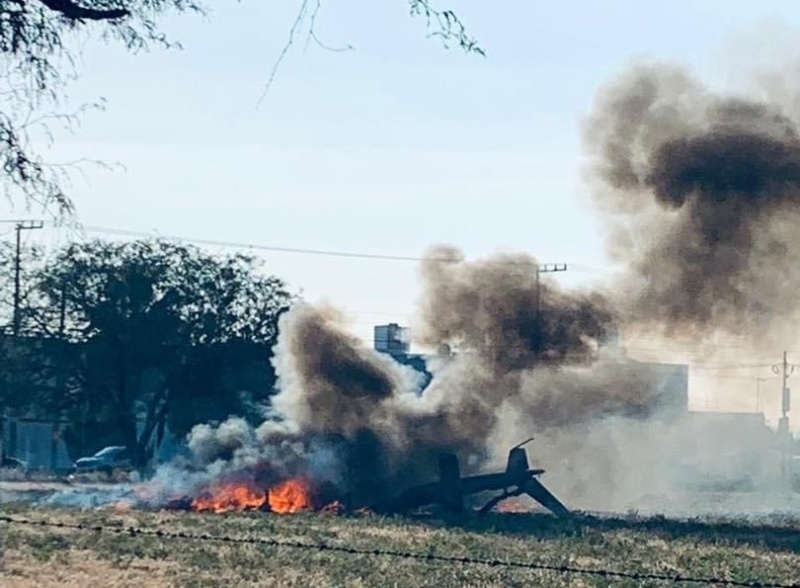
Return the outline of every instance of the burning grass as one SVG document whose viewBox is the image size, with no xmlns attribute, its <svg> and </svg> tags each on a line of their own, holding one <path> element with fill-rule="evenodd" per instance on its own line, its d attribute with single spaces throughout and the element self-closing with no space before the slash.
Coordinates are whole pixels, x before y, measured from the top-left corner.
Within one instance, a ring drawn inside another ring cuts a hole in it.
<svg viewBox="0 0 800 588">
<path fill-rule="evenodd" d="M 679 522 L 660 519 L 605 519 L 585 518 L 561 522 L 548 515 L 497 514 L 479 518 L 471 516 L 452 520 L 384 518 L 373 516 L 345 517 L 306 512 L 289 516 L 257 512 L 218 514 L 186 512 L 123 512 L 32 509 L 20 508 L 13 516 L 125 528 L 132 526 L 198 534 L 272 538 L 283 541 L 319 542 L 363 550 L 377 549 L 538 562 L 631 571 L 751 579 L 791 583 L 800 578 L 800 522 L 758 527 L 739 523 Z M 0 531 L 5 540 L 2 573 L 17 588 L 90 586 L 100 577 L 105 585 L 149 587 L 256 586 L 438 586 L 608 586 L 608 579 L 474 565 L 461 565 L 396 558 L 211 541 L 187 540 L 2 524 Z M 615 586 L 638 586 L 637 582 L 614 581 Z"/>
<path fill-rule="evenodd" d="M 328 505 L 316 506 L 311 485 L 302 478 L 292 478 L 277 484 L 265 491 L 256 485 L 244 482 L 229 482 L 208 488 L 188 504 L 189 509 L 200 512 L 224 513 L 250 511 L 254 510 L 271 512 L 279 514 L 291 514 L 320 509 L 325 511 Z"/>
</svg>

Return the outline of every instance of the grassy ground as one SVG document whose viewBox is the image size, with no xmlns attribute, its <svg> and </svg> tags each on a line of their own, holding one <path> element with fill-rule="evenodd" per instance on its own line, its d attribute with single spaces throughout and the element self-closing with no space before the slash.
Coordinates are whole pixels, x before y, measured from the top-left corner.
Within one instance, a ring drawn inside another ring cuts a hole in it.
<svg viewBox="0 0 800 588">
<path fill-rule="evenodd" d="M 236 536 L 253 536 L 345 546 L 368 550 L 379 549 L 587 567 L 787 583 L 800 582 L 800 522 L 753 526 L 741 523 L 701 522 L 684 523 L 660 519 L 604 519 L 584 518 L 562 523 L 547 515 L 494 515 L 445 521 L 438 519 L 385 519 L 368 516 L 351 518 L 328 515 L 200 515 L 188 513 L 90 512 L 3 507 L 3 514 L 21 518 L 122 527 L 159 528 L 172 532 Z M 391 587 L 610 586 L 652 586 L 656 583 L 468 564 L 439 563 L 384 556 L 360 555 L 289 548 L 116 534 L 0 523 L 2 546 L 0 585 L 17 588 L 133 587 L 261 587 L 384 586 Z"/>
</svg>

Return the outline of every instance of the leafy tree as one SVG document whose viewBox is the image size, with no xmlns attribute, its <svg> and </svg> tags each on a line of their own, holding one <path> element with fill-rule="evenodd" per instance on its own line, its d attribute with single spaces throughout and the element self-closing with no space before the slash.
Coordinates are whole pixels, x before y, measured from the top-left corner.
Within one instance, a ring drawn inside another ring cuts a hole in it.
<svg viewBox="0 0 800 588">
<path fill-rule="evenodd" d="M 40 392 L 47 384 L 47 370 L 43 362 L 45 357 L 57 354 L 58 343 L 50 340 L 16 340 L 12 336 L 14 298 L 15 248 L 9 243 L 0 243 L 0 415 L 6 407 L 23 412 L 33 405 L 39 404 L 42 400 Z M 32 286 L 34 275 L 43 267 L 44 251 L 38 247 L 26 247 L 21 251 L 20 294 L 21 324 L 23 332 L 31 327 L 29 309 L 31 299 L 36 296 Z"/>
<path fill-rule="evenodd" d="M 81 453 L 111 441 L 130 446 L 139 467 L 145 464 L 168 423 L 180 434 L 199 421 L 250 412 L 271 393 L 275 378 L 269 358 L 277 333 L 277 319 L 292 301 L 281 279 L 263 275 L 254 258 L 242 255 L 214 257 L 192 247 L 156 240 L 123 243 L 96 241 L 66 247 L 40 269 L 36 279 L 37 298 L 31 298 L 38 328 L 44 337 L 69 342 L 47 358 L 51 369 L 42 372 L 57 383 L 39 406 L 48 413 L 67 414 L 74 424 L 64 437 Z"/>
<path fill-rule="evenodd" d="M 32 146 L 37 137 L 48 136 L 50 125 L 56 122 L 72 128 L 86 110 L 103 104 L 86 105 L 71 113 L 63 112 L 62 98 L 67 84 L 78 76 L 73 46 L 83 32 L 98 35 L 106 40 L 119 43 L 132 51 L 146 50 L 153 46 L 179 47 L 159 30 L 159 21 L 171 13 L 203 13 L 203 5 L 193 0 L 0 0 L 0 54 L 5 62 L 4 74 L 0 79 L 0 164 L 5 174 L 3 186 L 8 199 L 21 195 L 27 204 L 36 203 L 63 215 L 74 212 L 73 202 L 66 191 L 71 168 L 47 163 Z M 407 0 L 412 14 L 424 16 L 435 35 L 447 42 L 456 41 L 465 51 L 482 53 L 482 49 L 466 32 L 463 25 L 452 11 L 434 9 L 429 0 Z M 286 46 L 275 64 L 276 68 L 287 51 L 298 28 L 311 12 L 308 34 L 315 39 L 314 25 L 322 0 L 298 0 L 299 12 Z"/>
<path fill-rule="evenodd" d="M 34 277 L 42 268 L 46 258 L 46 249 L 36 245 L 26 245 L 21 248 L 20 255 L 20 326 L 22 330 L 34 328 L 36 317 L 31 315 L 28 309 L 32 307 L 32 299 L 36 297 L 34 282 Z M 14 281 L 16 249 L 14 244 L 3 240 L 0 244 L 0 334 L 4 330 L 10 333 L 12 329 L 15 285 Z"/>
</svg>

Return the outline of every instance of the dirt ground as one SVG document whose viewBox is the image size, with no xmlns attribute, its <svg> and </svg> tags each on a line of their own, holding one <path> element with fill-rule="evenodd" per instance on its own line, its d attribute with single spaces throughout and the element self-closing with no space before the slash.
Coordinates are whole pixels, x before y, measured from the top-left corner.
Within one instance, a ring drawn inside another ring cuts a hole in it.
<svg viewBox="0 0 800 588">
<path fill-rule="evenodd" d="M 85 491 L 90 492 L 114 487 L 114 483 L 106 483 L 87 481 L 75 481 L 54 479 L 45 481 L 25 480 L 0 480 L 0 504 L 19 503 L 35 503 L 60 492 L 69 491 Z"/>
<path fill-rule="evenodd" d="M 0 522 L 1 552 L 0 585 L 27 588 L 133 587 L 137 588 L 266 587 L 389 586 L 415 588 L 604 586 L 625 587 L 667 584 L 537 568 L 427 559 L 426 555 L 609 570 L 637 574 L 661 574 L 791 584 L 800 578 L 800 521 L 764 525 L 730 522 L 673 521 L 661 518 L 619 517 L 606 519 L 583 517 L 563 521 L 549 515 L 496 514 L 482 517 L 468 516 L 448 520 L 341 516 L 317 514 L 281 515 L 254 513 L 226 515 L 155 512 L 6 507 L 4 514 L 13 518 L 92 527 L 79 529 Z M 145 535 L 134 530 L 163 531 L 170 535 Z M 342 549 L 317 549 L 319 545 Z"/>
</svg>

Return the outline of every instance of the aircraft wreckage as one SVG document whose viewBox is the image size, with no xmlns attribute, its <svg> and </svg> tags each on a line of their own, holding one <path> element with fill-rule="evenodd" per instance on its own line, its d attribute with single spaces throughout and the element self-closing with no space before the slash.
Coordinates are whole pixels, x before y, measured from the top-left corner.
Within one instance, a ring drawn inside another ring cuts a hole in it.
<svg viewBox="0 0 800 588">
<path fill-rule="evenodd" d="M 534 440 L 531 438 L 510 449 L 506 470 L 502 472 L 461 477 L 459 461 L 454 454 L 443 455 L 439 463 L 439 480 L 410 488 L 396 497 L 374 507 L 376 511 L 386 513 L 398 513 L 430 505 L 438 505 L 449 511 L 458 512 L 465 510 L 464 501 L 465 497 L 483 492 L 496 490 L 503 491 L 483 506 L 478 512 L 486 513 L 505 499 L 526 494 L 559 517 L 569 516 L 570 512 L 537 478 L 546 470 L 530 468 L 524 445 Z"/>
</svg>

